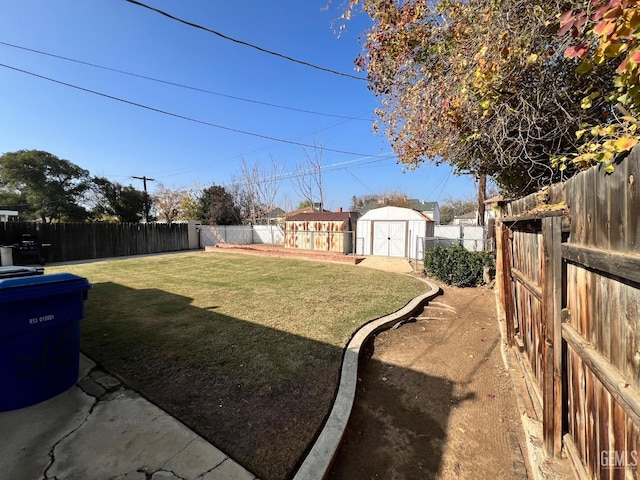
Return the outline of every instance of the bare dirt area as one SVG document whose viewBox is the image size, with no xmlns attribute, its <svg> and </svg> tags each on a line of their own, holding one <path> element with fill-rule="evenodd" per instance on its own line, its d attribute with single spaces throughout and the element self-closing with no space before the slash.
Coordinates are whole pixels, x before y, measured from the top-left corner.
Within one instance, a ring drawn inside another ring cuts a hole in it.
<svg viewBox="0 0 640 480">
<path fill-rule="evenodd" d="M 495 308 L 494 292 L 485 287 L 466 289 L 442 286 L 444 294 L 434 299 L 416 321 L 382 333 L 368 344 L 361 366 L 356 400 L 343 441 L 329 476 L 331 480 L 348 479 L 515 479 L 528 478 L 523 453 L 524 435 L 509 374 L 505 369 L 500 350 L 500 337 Z"/>
</svg>

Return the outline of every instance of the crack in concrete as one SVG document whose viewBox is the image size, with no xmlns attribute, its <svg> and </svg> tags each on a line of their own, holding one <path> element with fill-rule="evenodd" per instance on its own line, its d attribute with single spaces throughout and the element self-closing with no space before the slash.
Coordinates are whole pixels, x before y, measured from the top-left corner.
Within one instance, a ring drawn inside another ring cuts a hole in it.
<svg viewBox="0 0 640 480">
<path fill-rule="evenodd" d="M 71 388 L 77 388 L 88 397 L 95 400 L 89 409 L 83 421 L 77 426 L 68 432 L 55 442 L 49 451 L 50 462 L 45 468 L 43 475 L 43 480 L 56 480 L 57 477 L 49 477 L 48 472 L 54 464 L 56 460 L 55 455 L 55 450 L 60 443 L 80 429 L 87 423 L 98 403 L 100 403 L 102 396 L 99 399 L 85 392 L 77 383 Z M 92 368 L 87 374 L 85 378 L 89 376 L 89 374 L 96 368 Z"/>
<path fill-rule="evenodd" d="M 81 383 L 85 379 L 90 378 L 97 383 L 95 379 L 91 376 L 94 372 L 99 370 L 97 366 L 88 371 L 85 376 L 76 383 L 72 388 L 76 388 L 93 401 L 90 406 L 84 418 L 75 426 L 53 443 L 48 453 L 50 459 L 43 472 L 43 480 L 57 480 L 58 476 L 49 476 L 49 472 L 56 463 L 56 450 L 62 442 L 77 432 L 86 425 L 99 404 L 104 403 L 119 398 L 115 393 L 123 387 L 121 383 L 110 388 L 101 387 L 105 390 L 100 395 L 96 396 L 89 392 Z M 187 480 L 175 472 L 167 469 L 166 465 L 186 450 L 196 441 L 200 438 L 196 433 L 194 437 L 187 441 L 184 446 L 163 462 L 162 466 L 157 471 L 150 471 L 143 467 L 135 471 L 144 474 L 146 480 L 153 480 L 153 476 L 157 473 L 165 472 L 172 475 L 178 480 Z M 201 480 L 231 458 L 226 455 L 221 461 L 209 469 L 197 476 L 195 480 Z M 161 413 L 150 420 L 153 422 L 162 417 Z"/>
<path fill-rule="evenodd" d="M 79 382 L 75 385 L 79 388 L 86 394 L 96 399 L 100 399 L 106 392 L 103 392 L 97 395 L 94 394 L 89 391 L 88 390 L 85 385 L 82 384 L 83 381 L 91 377 L 85 377 Z M 95 380 L 91 379 L 93 382 L 97 384 Z M 101 388 L 104 390 L 103 386 Z"/>
<path fill-rule="evenodd" d="M 123 386 L 121 382 L 110 386 L 105 385 L 92 376 L 94 372 L 102 372 L 102 369 L 96 366 L 87 372 L 86 376 L 79 380 L 76 384 L 77 387 L 81 389 L 84 393 L 100 400 L 106 395 L 115 391 L 119 390 Z M 87 379 L 100 389 L 104 391 L 98 395 L 95 395 L 89 391 L 83 383 Z"/>
<path fill-rule="evenodd" d="M 198 435 L 194 435 L 194 437 L 186 443 L 184 447 L 182 448 L 169 458 L 162 464 L 161 469 L 165 469 L 164 468 L 171 460 L 175 458 L 181 453 L 187 449 L 192 443 L 198 439 Z"/>
<path fill-rule="evenodd" d="M 151 479 L 153 479 L 153 475 L 160 472 L 166 472 L 171 473 L 175 477 L 180 480 L 186 480 L 185 478 L 181 477 L 173 471 L 169 470 L 164 470 L 166 469 L 162 468 L 156 471 L 151 474 Z"/>
<path fill-rule="evenodd" d="M 82 422 L 76 427 L 64 435 L 58 440 L 54 443 L 49 452 L 50 462 L 46 467 L 44 473 L 44 480 L 55 480 L 56 477 L 48 477 L 47 471 L 48 472 L 55 462 L 55 450 L 58 445 L 67 438 L 85 425 L 92 413 L 95 406 L 100 400 L 96 400 L 92 406 Z M 87 394 L 90 398 L 96 398 L 89 395 Z"/>
<path fill-rule="evenodd" d="M 225 457 L 223 460 L 216 465 L 210 469 L 202 473 L 200 476 L 196 477 L 196 480 L 200 480 L 202 479 L 208 474 L 219 467 L 226 461 L 230 459 L 230 457 Z"/>
</svg>

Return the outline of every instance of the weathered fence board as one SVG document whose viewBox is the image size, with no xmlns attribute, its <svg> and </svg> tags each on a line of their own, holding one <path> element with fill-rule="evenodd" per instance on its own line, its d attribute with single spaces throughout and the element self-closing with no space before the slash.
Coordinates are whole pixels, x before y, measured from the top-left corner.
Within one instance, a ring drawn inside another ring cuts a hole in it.
<svg viewBox="0 0 640 480">
<path fill-rule="evenodd" d="M 496 266 L 497 282 L 499 286 L 500 297 L 499 301 L 503 308 L 505 315 L 508 346 L 513 348 L 515 336 L 515 317 L 512 290 L 511 259 L 509 231 L 504 224 L 497 224 L 496 242 L 497 252 Z"/>
<path fill-rule="evenodd" d="M 617 251 L 607 250 L 581 245 L 567 244 L 562 246 L 562 256 L 569 261 L 581 265 L 590 269 L 602 272 L 625 279 L 640 283 L 640 254 L 626 252 L 622 253 Z"/>
<path fill-rule="evenodd" d="M 561 228 L 561 219 L 556 216 L 542 219 L 542 235 L 543 261 L 542 278 L 543 336 L 544 347 L 543 362 L 543 425 L 546 451 L 548 455 L 560 456 L 562 443 L 562 392 L 563 386 L 562 355 L 562 299 L 563 289 L 562 280 L 563 276 L 561 252 L 562 233 Z"/>
<path fill-rule="evenodd" d="M 542 267 L 541 242 L 542 236 L 539 232 L 521 231 L 513 229 L 511 240 L 512 258 L 511 275 L 514 281 L 513 288 L 515 319 L 515 333 L 523 345 L 529 365 L 535 379 L 535 383 L 542 394 L 543 364 L 542 312 L 541 303 L 542 298 L 541 273 Z"/>
<path fill-rule="evenodd" d="M 503 306 L 507 326 L 515 324 L 507 333 L 522 342 L 507 338 L 508 345 L 522 344 L 527 369 L 541 392 L 543 400 L 542 418 L 545 448 L 548 455 L 560 455 L 562 444 L 582 478 L 638 478 L 640 422 L 640 221 L 640 195 L 637 183 L 640 179 L 640 149 L 636 149 L 609 174 L 605 174 L 603 166 L 593 168 L 569 180 L 562 186 L 553 186 L 548 191 L 511 202 L 503 208 L 497 263 L 501 290 L 499 300 Z M 565 213 L 550 212 L 552 205 L 562 206 L 564 201 Z"/>
<path fill-rule="evenodd" d="M 524 287 L 539 300 L 542 300 L 543 296 L 541 287 L 529 279 L 524 273 L 517 269 L 514 266 L 511 270 L 513 278 L 519 282 Z"/>
<path fill-rule="evenodd" d="M 52 245 L 48 248 L 48 261 L 55 262 L 90 259 L 185 250 L 189 248 L 188 237 L 188 226 L 184 224 L 118 224 L 96 223 L 64 223 L 46 224 L 31 222 L 8 222 L 0 224 L 0 244 L 7 245 L 19 242 L 23 234 L 28 233 L 35 237 L 39 242 Z"/>
<path fill-rule="evenodd" d="M 638 213 L 640 209 L 640 170 L 640 163 L 637 157 L 640 155 L 637 148 L 631 154 L 627 159 L 624 166 L 626 169 L 625 182 L 624 187 L 626 191 L 626 209 L 624 213 L 624 233 L 625 239 L 622 243 L 627 251 L 640 251 L 640 221 Z"/>
</svg>

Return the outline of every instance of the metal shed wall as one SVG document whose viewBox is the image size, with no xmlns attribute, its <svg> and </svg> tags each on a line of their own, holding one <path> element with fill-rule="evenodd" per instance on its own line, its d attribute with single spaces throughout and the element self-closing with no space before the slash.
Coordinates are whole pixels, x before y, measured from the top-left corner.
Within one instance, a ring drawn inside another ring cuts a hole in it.
<svg viewBox="0 0 640 480">
<path fill-rule="evenodd" d="M 397 207 L 389 206 L 371 210 L 357 221 L 357 230 L 356 253 L 362 255 L 372 255 L 406 257 L 410 257 L 416 248 L 418 237 L 433 236 L 434 224 L 427 216 L 415 210 Z"/>
</svg>

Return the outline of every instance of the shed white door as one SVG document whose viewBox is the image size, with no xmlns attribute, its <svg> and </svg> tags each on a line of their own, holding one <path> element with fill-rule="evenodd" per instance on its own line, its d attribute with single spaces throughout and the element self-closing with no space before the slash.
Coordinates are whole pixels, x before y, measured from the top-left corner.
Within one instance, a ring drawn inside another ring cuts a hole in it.
<svg viewBox="0 0 640 480">
<path fill-rule="evenodd" d="M 383 256 L 402 257 L 406 256 L 405 248 L 406 240 L 406 222 L 383 222 L 374 222 L 373 243 L 373 247 L 372 251 L 373 255 Z"/>
</svg>

